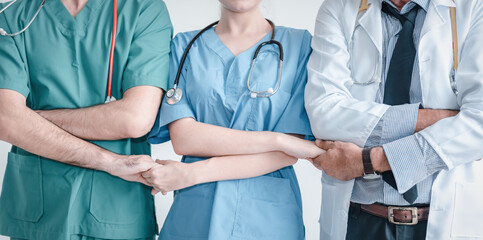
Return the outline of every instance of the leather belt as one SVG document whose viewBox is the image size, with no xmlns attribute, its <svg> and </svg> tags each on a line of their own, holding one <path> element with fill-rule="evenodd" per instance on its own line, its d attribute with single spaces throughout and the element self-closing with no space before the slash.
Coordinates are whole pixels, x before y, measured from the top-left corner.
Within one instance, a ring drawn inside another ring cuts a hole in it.
<svg viewBox="0 0 483 240">
<path fill-rule="evenodd" d="M 399 225 L 416 225 L 420 221 L 427 221 L 429 214 L 429 207 L 413 207 L 391 206 L 386 206 L 379 204 L 373 204 L 369 205 L 359 204 L 351 202 L 350 204 L 352 207 L 356 207 L 360 206 L 361 210 L 372 215 L 387 219 L 391 223 Z"/>
</svg>

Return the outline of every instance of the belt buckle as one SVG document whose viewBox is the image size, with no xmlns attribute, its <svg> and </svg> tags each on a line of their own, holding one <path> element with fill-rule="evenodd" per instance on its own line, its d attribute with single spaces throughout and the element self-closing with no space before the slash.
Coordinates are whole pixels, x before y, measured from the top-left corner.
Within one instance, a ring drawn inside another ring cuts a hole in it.
<svg viewBox="0 0 483 240">
<path fill-rule="evenodd" d="M 418 214 L 417 216 L 418 208 L 416 207 L 399 207 L 389 206 L 388 209 L 388 216 L 389 222 L 398 225 L 416 225 L 418 222 Z M 411 219 L 412 221 L 408 223 L 400 222 L 395 221 L 394 216 L 394 210 L 405 211 L 411 211 Z"/>
</svg>

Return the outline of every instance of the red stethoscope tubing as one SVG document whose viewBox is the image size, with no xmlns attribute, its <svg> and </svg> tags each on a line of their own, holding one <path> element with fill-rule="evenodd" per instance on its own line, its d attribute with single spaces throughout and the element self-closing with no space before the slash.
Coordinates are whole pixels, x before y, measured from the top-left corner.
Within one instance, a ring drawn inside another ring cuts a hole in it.
<svg viewBox="0 0 483 240">
<path fill-rule="evenodd" d="M 107 96 L 109 100 L 112 96 L 112 83 L 113 67 L 114 55 L 116 39 L 117 29 L 117 0 L 113 0 L 113 21 L 112 36 L 110 54 L 109 64 L 108 81 Z"/>
</svg>

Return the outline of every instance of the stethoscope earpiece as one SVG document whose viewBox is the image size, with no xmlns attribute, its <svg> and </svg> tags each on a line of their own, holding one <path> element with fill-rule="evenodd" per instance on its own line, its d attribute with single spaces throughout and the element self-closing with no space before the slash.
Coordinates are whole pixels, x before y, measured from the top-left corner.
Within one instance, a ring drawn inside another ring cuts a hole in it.
<svg viewBox="0 0 483 240">
<path fill-rule="evenodd" d="M 0 35 L 5 36 L 7 35 L 7 32 L 2 28 L 0 28 Z"/>
</svg>

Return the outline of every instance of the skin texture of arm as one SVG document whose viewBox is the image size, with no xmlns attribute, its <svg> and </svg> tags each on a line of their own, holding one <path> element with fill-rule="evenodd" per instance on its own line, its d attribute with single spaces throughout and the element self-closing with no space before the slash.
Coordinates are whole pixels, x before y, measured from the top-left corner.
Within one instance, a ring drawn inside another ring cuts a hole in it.
<svg viewBox="0 0 483 240">
<path fill-rule="evenodd" d="M 149 156 L 125 156 L 114 154 L 95 145 L 75 137 L 43 118 L 26 106 L 26 99 L 21 94 L 11 90 L 0 89 L 0 140 L 6 141 L 27 151 L 37 155 L 64 163 L 80 167 L 104 171 L 129 181 L 145 182 L 141 177 L 140 173 L 148 170 L 153 167 L 154 163 Z"/>
<path fill-rule="evenodd" d="M 316 143 L 319 147 L 327 151 L 326 153 L 321 155 L 315 159 L 313 161 L 314 166 L 321 170 L 324 170 L 328 175 L 340 180 L 344 181 L 356 178 L 363 175 L 362 153 L 362 148 L 352 143 L 342 142 L 324 141 L 318 140 Z M 416 133 L 447 117 L 452 117 L 457 115 L 460 111 L 444 110 L 423 109 L 418 112 L 418 121 L 416 129 Z M 381 147 L 374 147 L 371 152 L 371 159 L 375 172 L 382 172 L 391 171 L 391 167 L 383 148 Z"/>
<path fill-rule="evenodd" d="M 362 176 L 363 172 L 362 155 L 362 149 L 354 144 L 345 142 L 322 141 L 318 140 L 316 143 L 319 147 L 327 151 L 326 153 L 321 155 L 313 160 L 314 166 L 321 170 L 324 170 L 328 175 L 340 180 L 348 180 Z M 456 116 L 460 111 L 446 110 L 422 109 L 418 111 L 418 118 L 415 132 L 418 132 L 430 126 L 443 119 Z M 377 172 L 391 171 L 391 167 L 389 163 L 386 155 L 382 147 L 375 147 L 371 152 L 371 158 L 374 169 Z"/>
<path fill-rule="evenodd" d="M 151 186 L 155 186 L 152 192 L 153 195 L 159 192 L 166 194 L 166 192 L 177 190 L 203 183 L 227 180 L 250 178 L 260 176 L 294 164 L 298 161 L 296 158 L 287 155 L 281 152 L 269 152 L 257 154 L 232 156 L 215 157 L 207 160 L 191 163 L 183 163 L 175 161 L 165 161 L 157 160 L 158 165 L 142 175 Z"/>
<path fill-rule="evenodd" d="M 452 117 L 456 116 L 459 112 L 459 111 L 452 110 L 448 110 L 426 109 L 420 109 L 418 112 L 418 117 L 415 132 L 419 132 L 428 127 L 445 118 Z"/>
<path fill-rule="evenodd" d="M 173 145 L 178 154 L 198 156 L 216 156 L 207 160 L 188 164 L 175 161 L 157 161 L 158 165 L 142 175 L 150 185 L 154 187 L 152 194 L 160 192 L 164 193 L 203 183 L 226 180 L 241 179 L 260 176 L 277 170 L 295 164 L 298 158 L 314 158 L 325 152 L 312 142 L 300 139 L 300 137 L 272 132 L 259 132 L 241 131 L 197 122 L 191 118 L 184 118 L 170 124 L 170 133 Z"/>
<path fill-rule="evenodd" d="M 43 111 L 37 111 L 38 114 L 68 132 L 82 139 L 95 140 L 116 140 L 128 138 L 137 138 L 143 136 L 148 133 L 155 121 L 157 112 L 160 104 L 163 91 L 157 87 L 147 86 L 138 86 L 130 89 L 125 92 L 123 98 L 117 101 L 86 108 L 74 109 L 63 109 Z"/>
<path fill-rule="evenodd" d="M 312 142 L 301 139 L 297 137 L 279 133 L 269 132 L 241 131 L 217 126 L 198 122 L 191 118 L 184 118 L 174 122 L 169 125 L 170 136 L 172 141 L 175 152 L 180 155 L 185 155 L 205 157 L 254 154 L 279 151 L 301 159 L 308 159 L 315 158 L 323 152 Z"/>
</svg>

